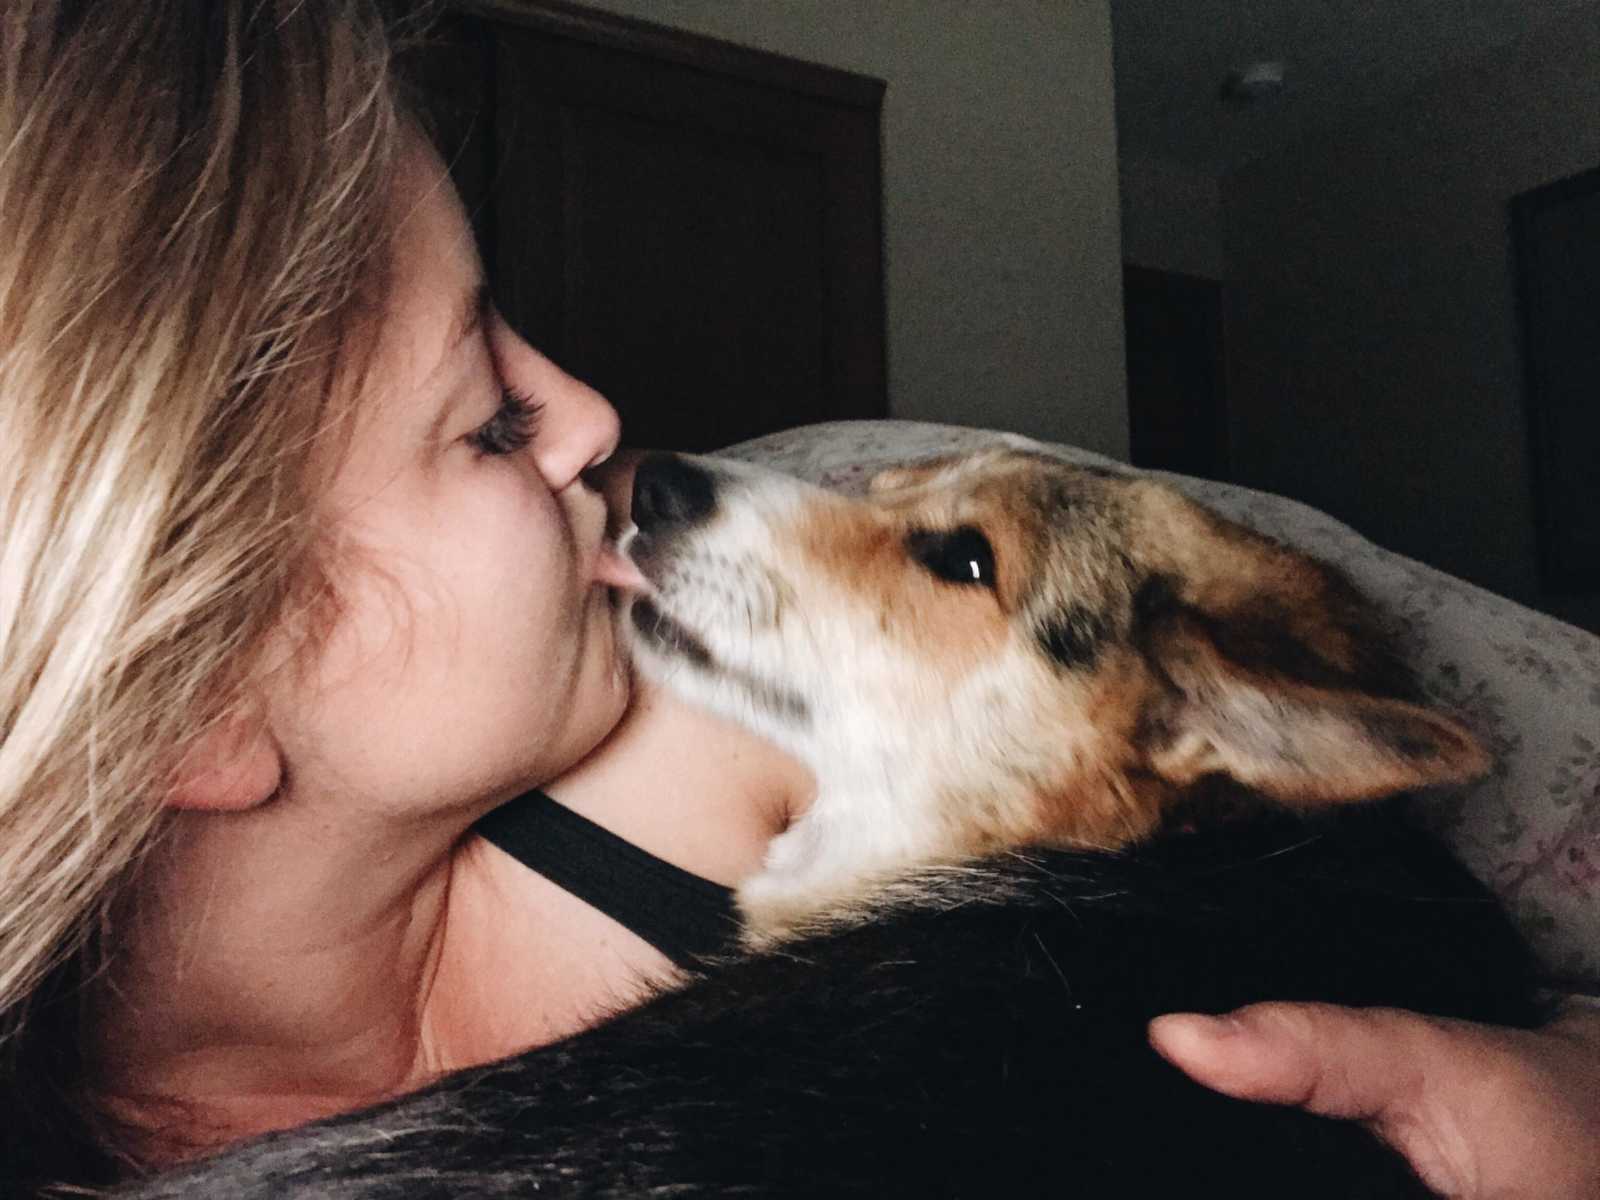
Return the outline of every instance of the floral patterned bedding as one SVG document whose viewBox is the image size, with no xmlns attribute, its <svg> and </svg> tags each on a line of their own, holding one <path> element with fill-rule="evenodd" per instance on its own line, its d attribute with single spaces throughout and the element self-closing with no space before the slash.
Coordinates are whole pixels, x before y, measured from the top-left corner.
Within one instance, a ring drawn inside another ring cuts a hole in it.
<svg viewBox="0 0 1600 1200">
<path fill-rule="evenodd" d="M 1405 651 L 1429 694 L 1472 726 L 1497 758 L 1494 774 L 1470 788 L 1434 792 L 1418 798 L 1418 812 L 1505 901 L 1538 951 L 1553 984 L 1580 991 L 1600 991 L 1600 638 L 1378 547 L 1323 513 L 1287 499 L 1224 484 L 1154 473 L 1218 512 L 1334 563 L 1394 615 Z M 858 492 L 883 467 L 999 443 L 1039 449 L 1068 461 L 1128 468 L 1091 452 L 988 431 L 897 421 L 817 424 L 747 442 L 725 452 L 841 490 Z"/>
</svg>

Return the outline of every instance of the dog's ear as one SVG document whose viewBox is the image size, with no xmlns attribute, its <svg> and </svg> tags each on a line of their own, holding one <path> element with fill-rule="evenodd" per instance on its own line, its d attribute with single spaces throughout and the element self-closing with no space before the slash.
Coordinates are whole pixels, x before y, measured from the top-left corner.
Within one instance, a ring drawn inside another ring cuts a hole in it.
<svg viewBox="0 0 1600 1200">
<path fill-rule="evenodd" d="M 971 455 L 946 455 L 915 463 L 886 468 L 876 473 L 868 482 L 868 494 L 878 494 L 899 490 L 922 484 L 948 468 L 969 459 Z"/>
<path fill-rule="evenodd" d="M 1144 653 L 1164 684 L 1146 719 L 1140 736 L 1149 769 L 1180 789 L 1208 775 L 1224 774 L 1258 793 L 1293 807 L 1312 807 L 1371 799 L 1415 788 L 1466 783 L 1485 775 L 1492 761 L 1471 733 L 1453 719 L 1417 703 L 1377 692 L 1319 663 L 1314 648 L 1293 643 L 1294 634 L 1238 636 L 1226 621 L 1173 600 L 1145 621 L 1141 639 Z"/>
</svg>

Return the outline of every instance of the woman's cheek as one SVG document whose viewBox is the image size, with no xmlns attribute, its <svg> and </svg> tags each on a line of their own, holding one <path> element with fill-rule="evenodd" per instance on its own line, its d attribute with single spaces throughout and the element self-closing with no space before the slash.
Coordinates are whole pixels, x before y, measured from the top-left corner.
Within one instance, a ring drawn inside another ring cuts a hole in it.
<svg viewBox="0 0 1600 1200">
<path fill-rule="evenodd" d="M 547 639 L 581 616 L 583 593 L 578 577 L 578 555 L 573 536 L 556 500 L 540 487 L 510 486 L 497 489 L 491 503 L 482 504 L 470 522 L 471 536 L 462 538 L 457 548 L 456 574 L 470 595 L 463 602 L 488 604 L 508 640 L 514 636 L 533 645 L 505 648 L 513 656 L 526 649 L 548 654 Z"/>
</svg>

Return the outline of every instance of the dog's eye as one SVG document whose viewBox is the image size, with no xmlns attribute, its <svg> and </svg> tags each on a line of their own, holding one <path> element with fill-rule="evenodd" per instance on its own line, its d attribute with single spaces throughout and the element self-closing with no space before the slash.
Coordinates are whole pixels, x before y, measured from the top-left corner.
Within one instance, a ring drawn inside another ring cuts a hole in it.
<svg viewBox="0 0 1600 1200">
<path fill-rule="evenodd" d="M 936 577 L 952 583 L 993 587 L 995 583 L 995 564 L 992 549 L 984 534 L 974 527 L 964 526 L 950 531 L 916 531 L 908 535 L 907 548 L 913 558 Z"/>
</svg>

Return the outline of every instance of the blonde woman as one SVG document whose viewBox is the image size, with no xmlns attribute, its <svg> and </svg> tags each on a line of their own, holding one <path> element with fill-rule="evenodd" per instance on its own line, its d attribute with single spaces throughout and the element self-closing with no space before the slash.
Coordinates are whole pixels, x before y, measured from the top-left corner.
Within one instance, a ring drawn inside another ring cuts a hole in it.
<svg viewBox="0 0 1600 1200">
<path fill-rule="evenodd" d="M 366 0 L 10 0 L 0 17 L 0 698 L 0 1172 L 10 1196 L 54 1183 L 101 1184 L 243 1138 L 406 1092 L 448 1071 L 571 1033 L 671 970 L 661 949 L 467 832 L 501 802 L 560 775 L 562 800 L 689 872 L 729 885 L 751 871 L 810 781 L 777 753 L 653 696 L 633 699 L 612 635 L 611 589 L 627 572 L 604 548 L 605 505 L 587 476 L 615 447 L 616 419 L 604 400 L 524 344 L 485 301 L 480 268 L 442 167 L 397 104 L 381 14 Z M 1581 1078 L 1554 1107 L 1582 1117 Z"/>
<path fill-rule="evenodd" d="M 396 109 L 383 29 L 370 3 L 19 3 L 0 15 L 0 447 L 0 730 L 0 1011 L 6 1050 L 0 1135 L 13 1178 L 100 1178 L 404 1091 L 448 1070 L 570 1031 L 665 966 L 659 952 L 481 844 L 460 846 L 475 818 L 577 762 L 616 726 L 630 694 L 612 636 L 605 504 L 583 475 L 613 451 L 618 422 L 605 401 L 529 348 L 492 311 L 461 212 L 437 159 Z M 775 807 L 729 807 L 684 854 L 685 866 L 729 878 L 760 853 L 759 825 Z"/>
</svg>

